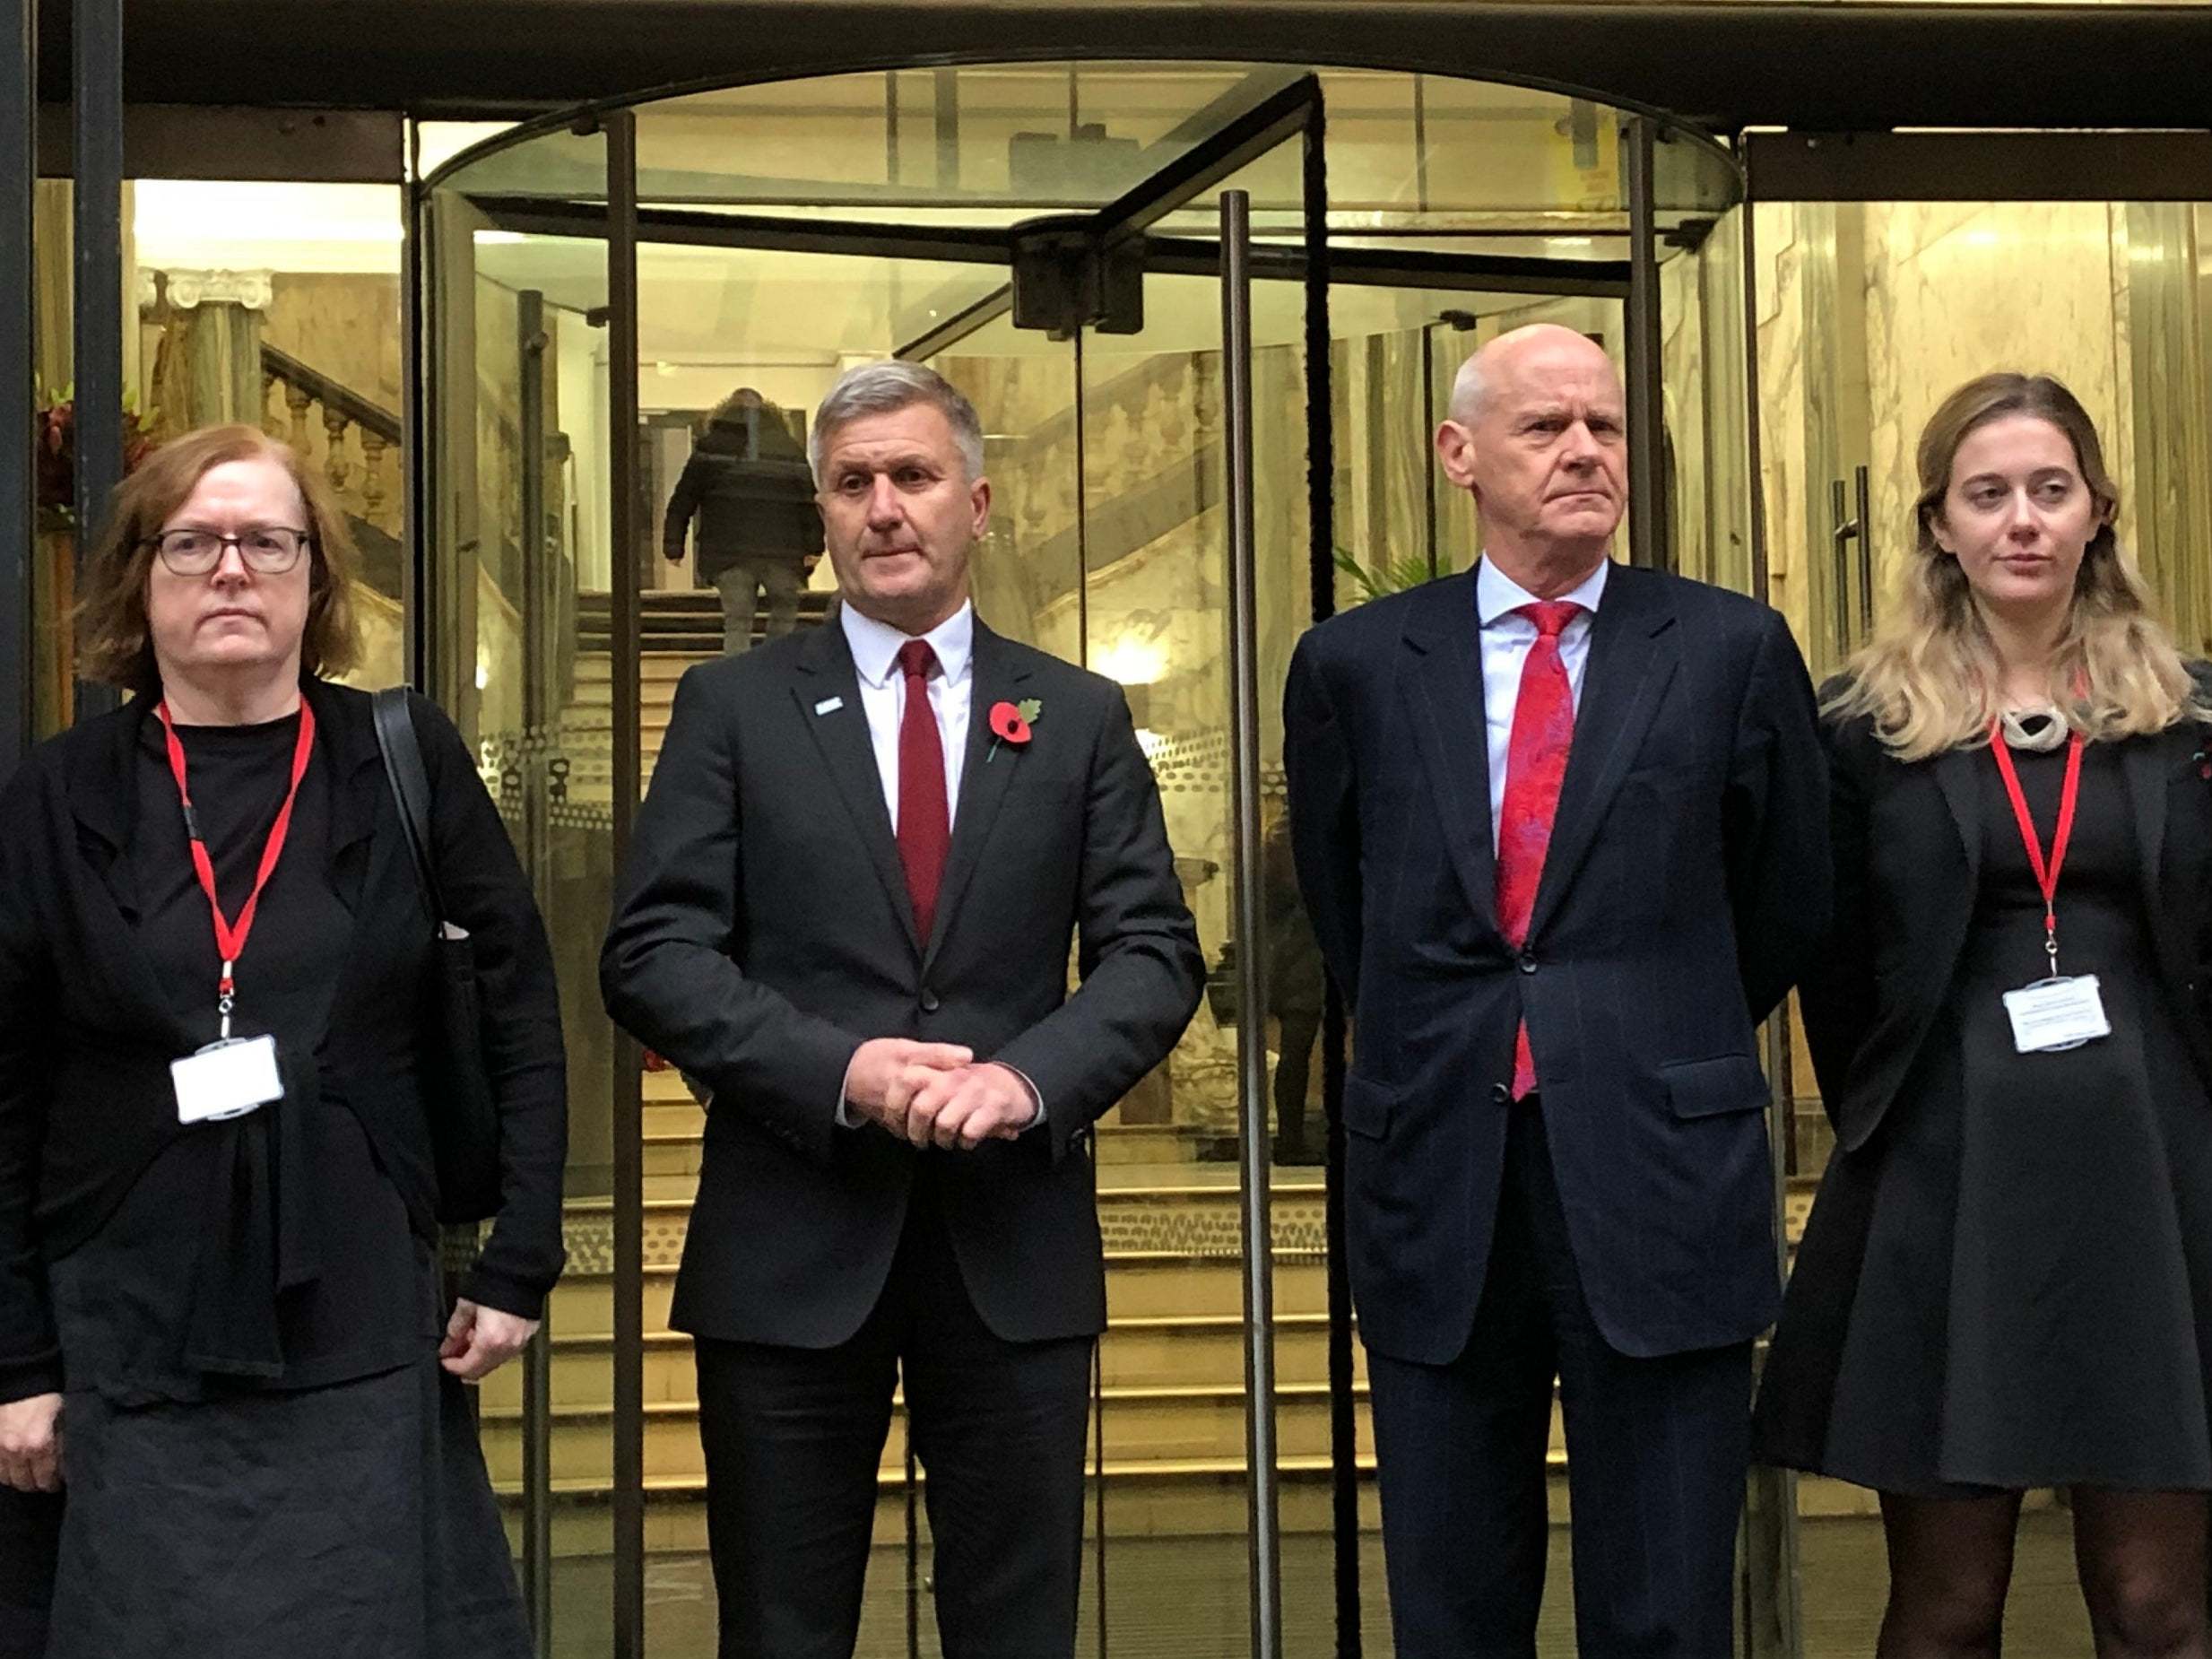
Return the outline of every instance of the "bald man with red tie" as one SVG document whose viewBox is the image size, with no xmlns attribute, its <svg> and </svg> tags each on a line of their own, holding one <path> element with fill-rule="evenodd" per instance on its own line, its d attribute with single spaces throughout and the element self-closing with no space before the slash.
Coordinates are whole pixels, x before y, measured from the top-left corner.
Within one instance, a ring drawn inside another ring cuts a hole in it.
<svg viewBox="0 0 2212 1659">
<path fill-rule="evenodd" d="M 1826 777 L 1808 673 L 1780 616 L 1749 599 L 1608 559 L 1626 499 L 1623 393 L 1603 350 L 1573 331 L 1542 325 L 1498 336 L 1463 367 L 1436 441 L 1444 473 L 1474 496 L 1486 541 L 1475 570 L 1364 605 L 1309 632 L 1296 652 L 1286 696 L 1286 760 L 1299 881 L 1325 958 L 1356 1021 L 1343 1099 L 1352 1291 L 1369 1360 L 1390 1590 L 1399 1659 L 1533 1659 L 1548 1542 L 1546 1452 L 1556 1378 L 1566 1414 L 1578 1642 L 1586 1659 L 1725 1659 L 1731 1651 L 1733 1542 L 1748 1457 L 1751 1342 L 1778 1306 L 1773 1186 L 1755 1029 L 1803 968 L 1828 916 Z"/>
</svg>

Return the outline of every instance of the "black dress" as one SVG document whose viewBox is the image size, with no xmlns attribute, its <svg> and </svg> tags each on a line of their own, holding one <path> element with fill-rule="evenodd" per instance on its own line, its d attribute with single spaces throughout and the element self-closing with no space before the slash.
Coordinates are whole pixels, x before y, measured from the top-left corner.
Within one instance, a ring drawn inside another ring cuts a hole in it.
<svg viewBox="0 0 2212 1659">
<path fill-rule="evenodd" d="M 2120 750 L 2107 743 L 2086 750 L 2078 813 L 2057 899 L 2061 972 L 2098 975 L 2112 1036 L 2062 1053 L 2017 1054 L 2001 995 L 2044 975 L 2043 901 L 1994 762 L 1982 766 L 1981 874 L 1971 932 L 1950 990 L 1909 1079 L 1871 1140 L 1831 1160 L 1806 1229 L 1760 1391 L 1756 1438 L 1761 1458 L 1893 1492 L 1932 1496 L 2079 1484 L 2125 1489 L 2212 1490 L 2212 1108 L 2155 979 Z M 2058 814 L 2064 751 L 2016 755 L 2025 796 L 2046 848 Z"/>
<path fill-rule="evenodd" d="M 531 1651 L 504 1537 L 461 1387 L 437 1365 L 443 1308 L 436 1262 L 352 1110 L 322 1088 L 314 1053 L 343 965 L 328 945 L 350 919 L 329 882 L 330 764 L 319 751 L 303 782 L 290 838 L 239 967 L 238 1035 L 276 1034 L 288 1094 L 282 1103 L 181 1134 L 148 1164 L 96 1235 L 48 1269 L 66 1378 L 63 1426 L 65 1502 L 48 1659 L 272 1659 L 311 1652 L 320 1659 L 518 1659 Z M 147 719 L 138 768 L 138 940 L 188 1029 L 215 1037 L 215 947 L 205 899 L 193 873 L 159 722 Z M 237 916 L 287 784 L 298 717 L 258 726 L 181 729 L 195 806 L 227 915 Z M 394 1032 L 391 1064 L 409 1064 L 409 1033 Z"/>
</svg>

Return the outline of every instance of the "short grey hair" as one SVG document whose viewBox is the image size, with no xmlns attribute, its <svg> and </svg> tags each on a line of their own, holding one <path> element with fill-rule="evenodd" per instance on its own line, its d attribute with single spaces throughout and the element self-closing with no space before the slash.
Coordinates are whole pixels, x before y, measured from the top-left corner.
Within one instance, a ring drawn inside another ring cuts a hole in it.
<svg viewBox="0 0 2212 1659">
<path fill-rule="evenodd" d="M 842 374 L 818 404 L 809 439 L 809 457 L 818 485 L 821 485 L 828 439 L 840 428 L 861 417 L 891 413 L 921 403 L 935 407 L 948 420 L 970 482 L 982 476 L 984 468 L 984 433 L 980 419 L 970 400 L 940 373 L 924 365 L 902 360 L 888 360 L 857 366 Z"/>
<path fill-rule="evenodd" d="M 1449 418 L 1463 426 L 1473 425 L 1479 416 L 1483 402 L 1489 389 L 1488 377 L 1480 361 L 1481 352 L 1478 351 L 1468 357 L 1459 369 L 1453 382 L 1447 407 Z"/>
</svg>

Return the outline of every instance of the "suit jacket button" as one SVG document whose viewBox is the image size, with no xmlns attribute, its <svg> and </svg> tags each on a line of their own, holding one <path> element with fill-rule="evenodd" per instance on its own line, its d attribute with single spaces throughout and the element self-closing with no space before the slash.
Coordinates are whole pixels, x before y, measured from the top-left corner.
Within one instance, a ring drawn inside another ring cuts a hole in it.
<svg viewBox="0 0 2212 1659">
<path fill-rule="evenodd" d="M 1517 965 L 1521 972 L 1527 975 L 1532 975 L 1538 971 L 1538 961 L 1533 953 L 1524 950 L 1517 958 Z"/>
<path fill-rule="evenodd" d="M 1490 1094 L 1493 1102 L 1500 1106 L 1509 1106 L 1512 1102 L 1512 1095 L 1510 1086 L 1503 1081 L 1493 1086 Z"/>
<path fill-rule="evenodd" d="M 921 992 L 919 1001 L 921 1009 L 925 1012 L 936 1012 L 941 1006 L 941 999 L 932 987 L 924 986 Z"/>
</svg>

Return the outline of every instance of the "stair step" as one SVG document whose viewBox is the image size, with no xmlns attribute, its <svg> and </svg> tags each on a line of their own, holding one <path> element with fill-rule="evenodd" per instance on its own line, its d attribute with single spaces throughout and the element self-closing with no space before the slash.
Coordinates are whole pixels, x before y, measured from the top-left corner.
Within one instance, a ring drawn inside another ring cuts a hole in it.
<svg viewBox="0 0 2212 1659">
<path fill-rule="evenodd" d="M 1102 1429 L 1107 1464 L 1135 1468 L 1162 1462 L 1232 1464 L 1241 1456 L 1245 1438 L 1245 1398 L 1241 1385 L 1221 1388 L 1182 1387 L 1109 1391 L 1093 1429 Z M 558 1406 L 551 1414 L 551 1464 L 555 1480 L 612 1481 L 612 1412 L 600 1407 Z M 704 1476 L 696 1402 L 650 1402 L 644 1407 L 644 1470 L 648 1477 Z M 1329 1402 L 1324 1386 L 1292 1384 L 1276 1391 L 1278 1443 L 1286 1457 L 1326 1457 L 1329 1446 Z M 516 1410 L 487 1404 L 480 1419 L 480 1438 L 495 1481 L 521 1478 L 522 1420 Z M 903 1467 L 906 1449 L 904 1403 L 895 1400 L 881 1468 L 893 1473 Z M 1372 1455 L 1372 1434 L 1362 1386 L 1357 1407 L 1357 1438 L 1362 1455 Z"/>
<path fill-rule="evenodd" d="M 1242 1459 L 1226 1464 L 1191 1461 L 1130 1469 L 1106 1465 L 1107 1538 L 1237 1536 L 1246 1530 L 1245 1477 Z M 654 1554 L 702 1554 L 707 1549 L 703 1478 L 671 1477 L 645 1481 L 646 1547 Z M 611 1486 L 590 1481 L 555 1481 L 552 1487 L 553 1553 L 565 1559 L 612 1552 Z M 1278 1462 L 1279 1516 L 1284 1532 L 1301 1534 L 1327 1533 L 1334 1524 L 1328 1460 L 1285 1457 Z M 906 1528 L 907 1491 L 903 1470 L 880 1475 L 875 1537 L 879 1547 L 902 1546 Z M 1372 1534 L 1379 1530 L 1379 1505 L 1371 1457 L 1360 1460 L 1360 1531 Z M 497 1486 L 513 1545 L 519 1549 L 520 1490 L 511 1481 Z M 1552 1507 L 1555 1524 L 1566 1520 L 1564 1466 L 1552 1471 Z M 1086 1535 L 1096 1536 L 1097 1508 L 1086 1504 Z M 928 1521 L 916 1492 L 917 1524 L 926 1540 Z M 926 1474 L 917 1472 L 916 1489 L 926 1488 Z"/>
<path fill-rule="evenodd" d="M 1244 1371 L 1242 1320 L 1233 1316 L 1205 1318 L 1173 1317 L 1115 1320 L 1100 1341 L 1105 1385 L 1110 1389 L 1173 1387 L 1177 1385 L 1241 1386 Z M 612 1403 L 612 1337 L 603 1333 L 567 1333 L 554 1324 L 549 1389 L 554 1406 L 607 1410 Z M 681 1333 L 651 1333 L 642 1342 L 642 1396 L 647 1403 L 690 1403 L 698 1398 L 691 1339 Z M 1287 1385 L 1320 1385 L 1327 1380 L 1327 1330 L 1323 1315 L 1278 1316 L 1274 1349 L 1278 1381 Z M 478 1395 L 485 1410 L 520 1410 L 523 1394 L 523 1366 L 507 1365 L 481 1385 Z M 1353 1377 L 1364 1382 L 1366 1355 L 1356 1339 L 1352 1346 Z"/>
<path fill-rule="evenodd" d="M 1242 1262 L 1236 1257 L 1194 1256 L 1185 1251 L 1110 1251 L 1106 1263 L 1108 1319 L 1242 1316 L 1244 1290 Z M 557 1333 L 603 1333 L 612 1331 L 613 1282 L 604 1271 L 571 1271 L 554 1290 L 550 1324 Z M 1319 1258 L 1277 1259 L 1273 1273 L 1273 1300 L 1279 1316 L 1320 1315 L 1326 1309 L 1325 1267 Z M 643 1324 L 648 1333 L 666 1331 L 677 1264 L 648 1261 L 642 1272 Z"/>
</svg>

